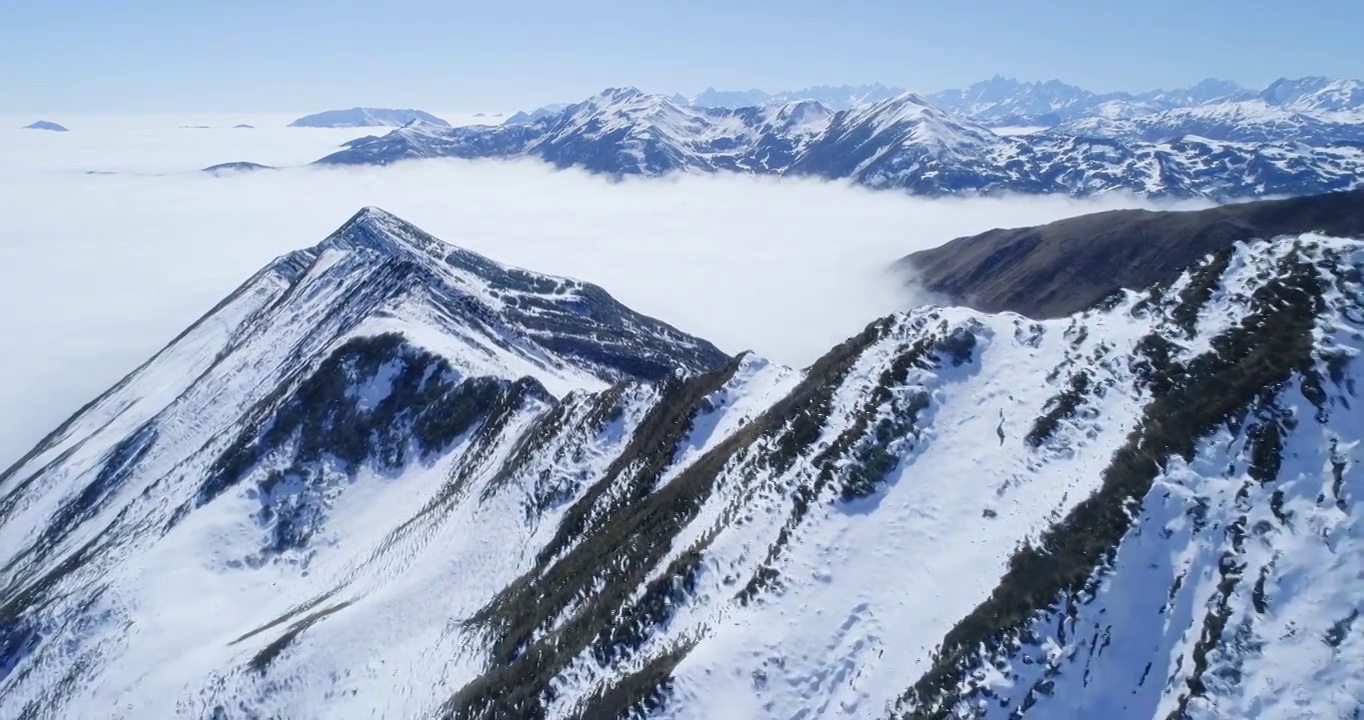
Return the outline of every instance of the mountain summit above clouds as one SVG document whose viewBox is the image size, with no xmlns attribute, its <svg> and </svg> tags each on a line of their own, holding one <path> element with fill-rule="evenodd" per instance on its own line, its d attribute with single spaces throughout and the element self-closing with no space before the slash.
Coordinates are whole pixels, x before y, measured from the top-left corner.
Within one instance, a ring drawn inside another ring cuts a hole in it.
<svg viewBox="0 0 1364 720">
<path fill-rule="evenodd" d="M 835 110 L 845 110 L 889 99 L 907 91 L 902 88 L 888 87 L 878 83 L 867 85 L 815 86 L 799 90 L 770 93 L 755 89 L 744 91 L 723 91 L 710 88 L 686 100 L 686 104 L 704 107 L 723 107 L 734 108 L 760 106 L 811 100 Z"/>
<path fill-rule="evenodd" d="M 0 715 L 7 717 L 435 717 L 468 718 L 758 717 L 987 718 L 1348 717 L 1364 699 L 1358 558 L 1364 557 L 1358 358 L 1364 333 L 1364 243 L 1312 233 L 1235 243 L 1081 310 L 1048 319 L 931 305 L 880 318 L 803 370 L 744 354 L 730 358 L 703 340 L 627 309 L 599 287 L 510 267 L 442 242 L 383 210 L 365 208 L 319 244 L 278 258 L 0 476 Z M 978 152 L 990 139 L 971 126 L 943 128 L 939 109 L 906 100 L 832 119 L 812 105 L 766 119 L 773 127 L 814 123 L 923 136 L 933 158 Z M 625 91 L 612 98 L 620 125 L 591 124 L 603 108 L 570 110 L 548 134 L 560 150 L 587 135 L 621 133 L 647 158 L 667 134 L 642 132 L 630 117 L 671 129 L 696 117 Z"/>
<path fill-rule="evenodd" d="M 344 110 L 330 110 L 301 117 L 288 124 L 291 127 L 334 128 L 359 127 L 401 127 L 413 122 L 427 123 L 444 127 L 450 127 L 447 122 L 425 111 L 407 109 L 365 108 L 358 107 Z"/>
<path fill-rule="evenodd" d="M 418 122 L 377 137 L 358 138 L 317 163 L 383 165 L 406 160 L 434 158 L 537 158 L 559 167 L 575 167 L 613 176 L 666 174 L 673 172 L 724 172 L 815 177 L 926 195 L 1006 193 L 1088 195 L 1119 191 L 1154 197 L 1201 197 L 1221 200 L 1278 195 L 1301 195 L 1353 188 L 1364 178 L 1364 144 L 1346 140 L 1364 136 L 1364 124 L 1315 120 L 1303 114 L 1275 108 L 1257 113 L 1233 103 L 1206 106 L 1195 117 L 1157 113 L 1138 120 L 1102 120 L 1092 127 L 1079 121 L 1025 136 L 1000 132 L 983 122 L 947 110 L 921 94 L 905 93 L 846 110 L 836 110 L 810 99 L 755 107 L 715 108 L 678 104 L 674 99 L 629 88 L 613 88 L 554 112 L 501 125 L 448 128 Z"/>
<path fill-rule="evenodd" d="M 1096 120 L 1132 120 L 1157 113 L 1182 111 L 1255 101 L 1283 113 L 1305 115 L 1311 120 L 1358 125 L 1364 122 L 1364 82 L 1312 76 L 1278 80 L 1259 91 L 1228 81 L 1208 78 L 1187 87 L 1136 92 L 1095 92 L 1057 80 L 1026 82 L 998 75 L 960 89 L 945 90 L 925 95 L 931 102 L 948 112 L 991 126 L 1046 128 L 1075 122 L 1094 127 Z M 690 99 L 692 105 L 720 107 L 759 106 L 810 98 L 838 110 L 852 109 L 902 94 L 906 90 L 878 85 L 863 86 L 821 87 L 771 94 L 760 90 L 733 92 L 710 89 Z M 1161 139 L 1190 133 L 1215 140 L 1234 140 L 1231 128 L 1199 134 L 1197 128 L 1175 129 L 1155 137 Z M 1273 140 L 1291 140 L 1294 129 L 1288 126 L 1273 136 Z M 1357 140 L 1357 130 L 1328 140 Z M 1226 111 L 1210 109 L 1202 112 L 1225 115 Z M 1242 122 L 1253 122 L 1253 118 L 1242 118 Z"/>
<path fill-rule="evenodd" d="M 39 120 L 23 127 L 22 129 L 42 130 L 58 132 L 69 132 L 68 128 L 54 122 Z"/>
</svg>

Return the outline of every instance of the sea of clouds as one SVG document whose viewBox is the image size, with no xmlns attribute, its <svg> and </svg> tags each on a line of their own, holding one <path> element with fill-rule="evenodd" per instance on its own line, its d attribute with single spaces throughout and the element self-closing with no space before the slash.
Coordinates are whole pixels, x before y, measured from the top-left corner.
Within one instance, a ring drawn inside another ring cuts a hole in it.
<svg viewBox="0 0 1364 720">
<path fill-rule="evenodd" d="M 285 116 L 52 117 L 72 130 L 65 134 L 16 129 L 38 118 L 0 118 L 0 304 L 0 338 L 0 467 L 17 457 L 73 411 L 128 373 L 273 257 L 319 241 L 366 204 L 386 208 L 445 240 L 511 264 L 599 283 L 624 303 L 734 351 L 750 349 L 787 364 L 803 365 L 882 314 L 930 300 L 884 271 L 889 263 L 909 253 L 991 228 L 1030 225 L 1097 210 L 1153 205 L 1125 195 L 1082 201 L 1058 197 L 929 200 L 811 180 L 692 175 L 615 182 L 576 171 L 558 171 L 537 162 L 421 161 L 380 168 L 303 168 L 349 139 L 378 130 L 288 128 Z M 199 167 L 246 160 L 285 169 L 214 176 Z M 244 121 L 255 129 L 231 129 Z"/>
</svg>

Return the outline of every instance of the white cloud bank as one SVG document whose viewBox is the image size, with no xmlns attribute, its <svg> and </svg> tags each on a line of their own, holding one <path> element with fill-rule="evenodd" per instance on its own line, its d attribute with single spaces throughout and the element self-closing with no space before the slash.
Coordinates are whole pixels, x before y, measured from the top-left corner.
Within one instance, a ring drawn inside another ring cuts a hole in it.
<svg viewBox="0 0 1364 720">
<path fill-rule="evenodd" d="M 536 163 L 428 161 L 383 168 L 293 169 L 215 177 L 192 171 L 210 164 L 240 160 L 294 165 L 320 156 L 360 131 L 286 129 L 277 121 L 248 131 L 225 128 L 253 118 L 82 119 L 65 134 L 10 130 L 32 119 L 0 127 L 0 212 L 0 338 L 0 467 L 19 455 L 70 413 L 119 379 L 268 261 L 284 252 L 317 243 L 363 205 L 381 206 L 446 240 L 501 261 L 599 283 L 626 304 L 711 340 L 727 351 L 751 349 L 785 363 L 802 366 L 873 319 L 914 301 L 882 272 L 887 263 L 915 250 L 995 227 L 1030 225 L 1086 212 L 1143 204 L 1123 196 L 1083 202 L 1057 197 L 930 201 L 829 183 L 730 176 L 695 176 L 614 183 L 574 171 L 558 172 Z M 212 130 L 180 128 L 188 124 L 216 124 Z M 87 170 L 118 171 L 118 175 L 87 175 Z"/>
</svg>

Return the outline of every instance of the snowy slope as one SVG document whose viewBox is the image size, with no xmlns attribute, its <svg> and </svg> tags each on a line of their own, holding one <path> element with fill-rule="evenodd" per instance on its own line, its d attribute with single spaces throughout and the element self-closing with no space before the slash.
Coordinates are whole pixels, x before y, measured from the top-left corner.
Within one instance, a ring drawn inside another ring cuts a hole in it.
<svg viewBox="0 0 1364 720">
<path fill-rule="evenodd" d="M 1364 243 L 1309 236 L 1247 246 L 1206 261 L 1169 286 L 1119 295 L 1075 317 L 1046 321 L 931 306 L 880 319 L 803 371 L 747 355 L 726 359 L 707 344 L 622 308 L 597 288 L 502 266 L 440 242 L 384 212 L 367 208 L 320 245 L 278 259 L 136 372 L 52 434 L 0 481 L 0 717 L 621 717 L 845 717 L 984 715 L 1162 717 L 1179 707 L 1196 717 L 1310 709 L 1322 718 L 1364 697 L 1358 615 L 1360 412 L 1354 404 L 1364 307 Z"/>
</svg>

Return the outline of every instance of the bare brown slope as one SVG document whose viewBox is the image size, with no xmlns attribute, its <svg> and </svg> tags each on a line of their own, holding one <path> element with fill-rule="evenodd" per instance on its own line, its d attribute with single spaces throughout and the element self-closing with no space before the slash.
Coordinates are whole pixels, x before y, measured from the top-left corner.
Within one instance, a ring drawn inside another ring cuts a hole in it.
<svg viewBox="0 0 1364 720">
<path fill-rule="evenodd" d="M 1338 237 L 1364 236 L 1364 188 L 1347 192 L 1229 205 L 1198 211 L 1164 212 L 1125 210 L 1096 213 L 1029 228 L 991 230 L 979 235 L 956 239 L 940 247 L 912 254 L 898 261 L 896 266 L 914 269 L 918 283 L 963 305 L 987 312 L 1012 311 L 1035 318 L 1062 317 L 1088 307 L 1119 288 L 1140 289 L 1175 277 L 1195 260 L 1239 241 L 1317 231 Z"/>
</svg>

